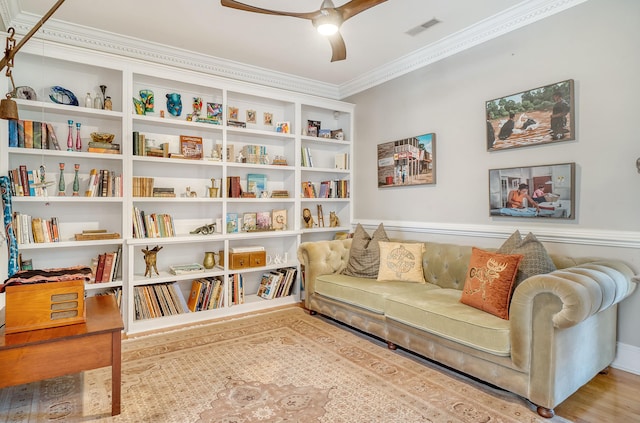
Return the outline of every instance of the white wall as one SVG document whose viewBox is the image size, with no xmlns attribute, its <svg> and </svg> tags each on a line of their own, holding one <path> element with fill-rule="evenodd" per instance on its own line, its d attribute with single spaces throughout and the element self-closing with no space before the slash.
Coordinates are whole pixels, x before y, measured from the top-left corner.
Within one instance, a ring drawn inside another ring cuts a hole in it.
<svg viewBox="0 0 640 423">
<path fill-rule="evenodd" d="M 372 225 L 381 221 L 393 227 L 396 235 L 408 239 L 428 239 L 496 248 L 516 228 L 537 233 L 551 252 L 579 256 L 619 257 L 640 273 L 640 178 L 635 163 L 640 154 L 638 138 L 640 77 L 640 0 L 591 0 L 581 5 L 346 99 L 356 104 L 354 164 L 354 219 Z M 577 140 L 490 153 L 486 151 L 485 101 L 567 79 L 575 79 Z M 576 220 L 554 220 L 490 217 L 488 201 L 488 169 L 560 163 L 576 162 Z M 437 183 L 429 186 L 377 189 L 376 144 L 426 133 L 436 132 Z M 640 316 L 640 294 L 639 289 L 620 306 L 619 342 L 640 351 L 640 332 L 636 329 Z"/>
</svg>

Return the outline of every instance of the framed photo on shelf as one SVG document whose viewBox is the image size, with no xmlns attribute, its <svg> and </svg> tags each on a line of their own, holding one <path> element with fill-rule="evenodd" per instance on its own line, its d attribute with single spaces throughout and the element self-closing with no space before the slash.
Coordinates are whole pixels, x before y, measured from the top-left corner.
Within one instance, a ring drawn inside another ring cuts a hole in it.
<svg viewBox="0 0 640 423">
<path fill-rule="evenodd" d="M 558 164 L 524 167 L 519 167 L 489 170 L 489 203 L 491 216 L 504 216 L 526 218 L 548 218 L 575 219 L 575 162 Z"/>
<path fill-rule="evenodd" d="M 269 112 L 264 112 L 263 115 L 263 124 L 266 126 L 273 126 L 273 114 Z"/>
<path fill-rule="evenodd" d="M 276 125 L 276 132 L 281 133 L 286 133 L 286 134 L 290 133 L 290 124 L 287 120 L 287 122 L 277 122 Z"/>
<path fill-rule="evenodd" d="M 257 228 L 257 213 L 255 212 L 248 212 L 243 214 L 243 223 L 242 230 L 246 232 L 249 231 L 255 231 Z"/>
<path fill-rule="evenodd" d="M 276 230 L 287 230 L 287 209 L 274 209 L 272 212 L 272 228 Z"/>
<path fill-rule="evenodd" d="M 267 211 L 266 212 L 262 211 L 256 213 L 256 221 L 257 229 L 260 230 L 267 230 L 271 229 L 271 213 Z"/>
<path fill-rule="evenodd" d="M 309 136 L 316 137 L 319 135 L 321 127 L 321 121 L 313 120 L 307 120 L 307 135 Z"/>
<path fill-rule="evenodd" d="M 246 123 L 252 124 L 256 124 L 257 122 L 257 114 L 255 110 L 246 110 Z"/>
<path fill-rule="evenodd" d="M 566 80 L 556 83 L 531 89 L 492 100 L 486 101 L 487 151 L 494 151 L 564 141 L 575 140 L 575 115 L 574 80 Z"/>
<path fill-rule="evenodd" d="M 435 184 L 436 178 L 436 138 L 435 133 L 429 133 L 404 139 L 378 144 L 377 148 L 378 168 L 378 187 L 381 188 Z"/>
<path fill-rule="evenodd" d="M 229 106 L 228 109 L 228 120 L 238 121 L 239 115 L 239 111 L 238 107 Z"/>
<path fill-rule="evenodd" d="M 201 137 L 192 136 L 180 135 L 180 147 L 181 153 L 185 159 L 194 159 L 199 160 L 203 158 L 203 143 Z"/>
<path fill-rule="evenodd" d="M 220 103 L 207 103 L 207 118 L 218 123 L 222 123 L 222 104 Z"/>
</svg>

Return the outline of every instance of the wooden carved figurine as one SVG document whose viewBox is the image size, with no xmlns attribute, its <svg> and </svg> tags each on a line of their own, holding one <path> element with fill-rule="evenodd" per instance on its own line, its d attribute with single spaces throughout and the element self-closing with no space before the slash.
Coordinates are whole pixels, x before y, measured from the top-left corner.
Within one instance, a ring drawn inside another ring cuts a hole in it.
<svg viewBox="0 0 640 423">
<path fill-rule="evenodd" d="M 340 226 L 340 222 L 338 217 L 334 211 L 330 211 L 330 227 L 338 227 Z"/>
<path fill-rule="evenodd" d="M 305 223 L 305 227 L 308 228 L 313 228 L 314 222 L 313 216 L 312 215 L 310 209 L 304 207 L 303 212 L 303 219 Z"/>
<path fill-rule="evenodd" d="M 152 269 L 155 270 L 156 275 L 160 275 L 157 269 L 157 253 L 163 248 L 156 245 L 153 249 L 149 250 L 148 246 L 144 249 L 142 251 L 144 255 L 145 263 L 146 267 L 144 276 L 152 277 Z"/>
</svg>

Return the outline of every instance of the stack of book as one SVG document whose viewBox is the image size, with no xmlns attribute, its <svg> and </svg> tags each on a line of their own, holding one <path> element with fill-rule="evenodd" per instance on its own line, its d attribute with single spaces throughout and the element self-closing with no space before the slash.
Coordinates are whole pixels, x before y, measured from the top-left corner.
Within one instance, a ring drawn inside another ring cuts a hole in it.
<svg viewBox="0 0 640 423">
<path fill-rule="evenodd" d="M 96 258 L 94 260 L 94 278 L 93 283 L 101 283 L 114 281 L 118 278 L 122 252 L 121 247 L 119 247 L 118 251 L 101 254 Z"/>
<path fill-rule="evenodd" d="M 120 154 L 120 144 L 103 142 L 90 141 L 88 144 L 88 148 L 87 151 L 90 152 L 105 154 Z"/>
<path fill-rule="evenodd" d="M 119 239 L 121 234 L 113 232 L 110 232 L 105 229 L 98 229 L 94 230 L 83 230 L 82 233 L 75 234 L 75 241 L 91 241 L 96 240 Z"/>
<path fill-rule="evenodd" d="M 269 299 L 284 297 L 290 295 L 297 275 L 297 269 L 293 267 L 279 269 L 263 274 L 257 294 L 260 298 Z"/>
<path fill-rule="evenodd" d="M 170 187 L 154 187 L 153 189 L 152 196 L 155 197 L 176 197 L 176 195 L 174 191 L 174 188 Z"/>
<path fill-rule="evenodd" d="M 180 289 L 177 287 L 175 282 L 170 282 L 161 284 L 138 286 L 134 287 L 135 320 L 137 320 L 167 316 L 182 314 L 186 312 L 186 305 Z"/>
<path fill-rule="evenodd" d="M 132 219 L 133 219 L 133 234 L 134 238 L 147 238 L 170 237 L 175 237 L 175 229 L 172 216 L 168 214 L 155 214 L 157 213 L 147 214 L 136 206 L 134 208 Z"/>
<path fill-rule="evenodd" d="M 31 148 L 38 149 L 50 149 L 61 150 L 53 126 L 49 123 L 26 120 L 11 120 L 8 122 L 9 134 L 8 139 L 9 147 Z"/>
<path fill-rule="evenodd" d="M 50 219 L 35 218 L 23 213 L 13 212 L 12 227 L 18 243 L 23 244 L 35 243 L 60 242 L 58 218 L 54 216 Z"/>
<path fill-rule="evenodd" d="M 123 189 L 122 184 L 122 176 L 117 174 L 113 171 L 102 169 L 91 169 L 89 176 L 89 180 L 85 192 L 85 197 L 121 197 Z"/>
<path fill-rule="evenodd" d="M 188 309 L 194 312 L 198 311 L 214 309 L 222 307 L 223 303 L 223 295 L 222 295 L 224 283 L 220 277 L 208 277 L 206 278 L 200 278 L 193 280 L 190 295 L 187 304 Z"/>
</svg>

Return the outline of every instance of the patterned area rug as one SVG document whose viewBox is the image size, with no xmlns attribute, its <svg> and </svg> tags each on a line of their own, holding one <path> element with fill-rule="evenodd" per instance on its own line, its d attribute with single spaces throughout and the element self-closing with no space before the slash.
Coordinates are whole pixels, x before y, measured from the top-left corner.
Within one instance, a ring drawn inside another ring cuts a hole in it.
<svg viewBox="0 0 640 423">
<path fill-rule="evenodd" d="M 296 307 L 223 322 L 202 325 L 123 341 L 122 415 L 109 417 L 111 388 L 110 367 L 81 374 L 0 390 L 0 422 L 67 422 L 88 421 L 111 422 L 218 422 L 222 423 L 313 422 L 341 423 L 354 422 L 435 422 L 567 422 L 559 417 L 550 420 L 540 419 L 527 402 L 511 394 L 496 390 L 449 372 L 404 352 L 388 350 L 385 344 L 354 332 L 322 318 L 310 316 Z"/>
</svg>

